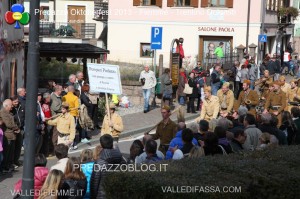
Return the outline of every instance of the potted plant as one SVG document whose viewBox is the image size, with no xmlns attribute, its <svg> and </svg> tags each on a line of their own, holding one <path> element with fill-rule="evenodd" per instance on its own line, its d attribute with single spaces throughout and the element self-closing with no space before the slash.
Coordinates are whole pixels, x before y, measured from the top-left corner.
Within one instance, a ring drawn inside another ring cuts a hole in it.
<svg viewBox="0 0 300 199">
<path fill-rule="evenodd" d="M 288 15 L 290 15 L 290 16 L 294 18 L 292 19 L 296 19 L 298 17 L 299 13 L 298 9 L 294 7 L 290 7 L 286 8 Z"/>
</svg>

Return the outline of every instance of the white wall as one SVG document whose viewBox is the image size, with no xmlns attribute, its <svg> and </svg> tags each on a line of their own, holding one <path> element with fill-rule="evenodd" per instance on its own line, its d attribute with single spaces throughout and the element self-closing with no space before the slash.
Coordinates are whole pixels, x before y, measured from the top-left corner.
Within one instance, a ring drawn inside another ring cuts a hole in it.
<svg viewBox="0 0 300 199">
<path fill-rule="evenodd" d="M 163 41 L 162 50 L 157 50 L 157 55 L 162 54 L 164 55 L 164 67 L 167 67 L 169 63 L 169 58 L 171 41 L 175 38 L 184 37 L 184 42 L 183 44 L 185 52 L 185 56 L 191 56 L 193 59 L 199 52 L 199 36 L 233 36 L 233 48 L 241 44 L 246 45 L 246 24 L 226 24 L 224 23 L 220 26 L 218 24 L 190 23 L 173 23 L 160 22 L 162 23 L 155 22 L 125 21 L 109 21 L 108 30 L 108 48 L 111 52 L 108 56 L 108 60 L 134 63 L 141 64 L 152 64 L 152 58 L 140 58 L 140 43 L 150 43 L 151 37 L 151 26 L 158 26 L 163 27 Z M 203 32 L 198 31 L 198 26 L 220 27 L 227 27 L 234 28 L 234 32 Z M 260 24 L 251 24 L 250 28 L 249 45 L 252 43 L 257 44 Z"/>
</svg>

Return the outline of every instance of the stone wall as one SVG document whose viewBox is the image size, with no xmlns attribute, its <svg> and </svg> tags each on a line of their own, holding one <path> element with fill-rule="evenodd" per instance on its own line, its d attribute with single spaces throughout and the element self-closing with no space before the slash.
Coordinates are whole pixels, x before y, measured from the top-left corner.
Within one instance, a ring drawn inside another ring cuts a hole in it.
<svg viewBox="0 0 300 199">
<path fill-rule="evenodd" d="M 143 104 L 144 102 L 142 91 L 142 86 L 138 83 L 140 82 L 130 83 L 126 82 L 126 83 L 122 85 L 122 94 L 128 97 L 130 102 L 134 105 Z M 150 98 L 150 102 L 149 102 L 151 105 L 154 97 L 154 93 L 152 93 Z M 159 104 L 161 100 L 157 98 L 156 99 L 156 103 Z"/>
</svg>

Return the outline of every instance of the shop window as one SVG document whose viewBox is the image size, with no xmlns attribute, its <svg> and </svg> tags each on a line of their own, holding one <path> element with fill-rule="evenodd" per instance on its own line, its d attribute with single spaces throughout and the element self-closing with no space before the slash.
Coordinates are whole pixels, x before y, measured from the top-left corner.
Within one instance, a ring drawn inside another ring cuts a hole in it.
<svg viewBox="0 0 300 199">
<path fill-rule="evenodd" d="M 198 7 L 199 1 L 200 0 L 168 0 L 167 3 L 167 7 L 175 7 L 173 6 L 178 7 L 196 7 L 194 8 Z"/>
<path fill-rule="evenodd" d="M 153 50 L 151 50 L 151 48 L 150 43 L 140 43 L 140 57 L 147 58 L 152 58 L 153 56 Z"/>
</svg>

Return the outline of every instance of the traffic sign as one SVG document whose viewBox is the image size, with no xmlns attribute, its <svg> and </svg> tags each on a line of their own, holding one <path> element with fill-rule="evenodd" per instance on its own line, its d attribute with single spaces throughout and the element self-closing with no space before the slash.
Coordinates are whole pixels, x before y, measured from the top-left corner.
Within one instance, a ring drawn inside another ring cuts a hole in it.
<svg viewBox="0 0 300 199">
<path fill-rule="evenodd" d="M 259 42 L 265 43 L 266 41 L 267 43 L 267 35 L 263 34 L 264 35 L 259 35 L 258 38 Z"/>
<path fill-rule="evenodd" d="M 162 27 L 151 27 L 151 49 L 154 50 L 158 49 L 162 49 L 162 31 L 163 31 Z"/>
</svg>

